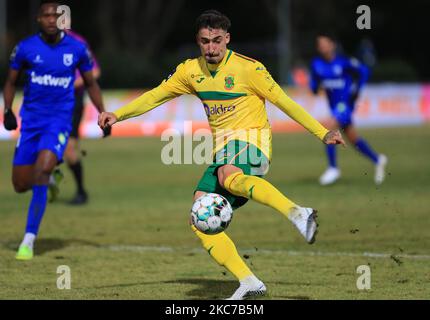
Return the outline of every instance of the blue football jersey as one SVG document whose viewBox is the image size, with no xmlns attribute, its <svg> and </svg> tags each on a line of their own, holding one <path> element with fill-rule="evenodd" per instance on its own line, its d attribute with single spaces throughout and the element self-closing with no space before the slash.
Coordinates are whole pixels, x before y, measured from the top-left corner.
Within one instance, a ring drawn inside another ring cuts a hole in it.
<svg viewBox="0 0 430 320">
<path fill-rule="evenodd" d="M 369 72 L 367 67 L 355 58 L 349 58 L 338 54 L 333 61 L 327 61 L 320 57 L 314 58 L 311 64 L 311 80 L 310 84 L 313 92 L 316 93 L 320 86 L 325 90 L 331 109 L 341 102 L 352 108 L 354 107 L 351 98 L 356 95 L 368 79 L 369 75 Z"/>
<path fill-rule="evenodd" d="M 11 68 L 17 70 L 23 70 L 25 74 L 24 99 L 20 114 L 23 122 L 30 118 L 32 122 L 45 119 L 57 119 L 67 121 L 71 121 L 72 114 L 74 106 L 74 89 L 75 73 L 77 69 L 83 72 L 87 72 L 93 69 L 93 63 L 90 51 L 85 44 L 62 32 L 62 38 L 57 44 L 50 44 L 44 41 L 40 34 L 36 34 L 21 41 L 15 48 L 11 56 L 10 63 Z"/>
</svg>

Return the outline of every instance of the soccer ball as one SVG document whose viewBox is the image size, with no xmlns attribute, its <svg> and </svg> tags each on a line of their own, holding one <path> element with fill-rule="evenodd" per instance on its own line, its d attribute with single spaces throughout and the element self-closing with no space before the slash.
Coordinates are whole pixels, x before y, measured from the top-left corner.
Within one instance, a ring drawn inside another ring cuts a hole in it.
<svg viewBox="0 0 430 320">
<path fill-rule="evenodd" d="M 233 216 L 233 210 L 229 202 L 221 195 L 213 193 L 209 193 L 197 199 L 194 204 L 191 211 L 191 217 L 193 225 L 200 231 L 206 234 L 211 235 L 217 234 L 224 231 L 227 228 L 231 221 Z"/>
</svg>

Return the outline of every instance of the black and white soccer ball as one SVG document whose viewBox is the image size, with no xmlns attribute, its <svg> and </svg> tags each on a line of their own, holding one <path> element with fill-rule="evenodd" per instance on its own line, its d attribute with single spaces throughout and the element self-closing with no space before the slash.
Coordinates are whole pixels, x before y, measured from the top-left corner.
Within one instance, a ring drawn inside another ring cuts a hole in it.
<svg viewBox="0 0 430 320">
<path fill-rule="evenodd" d="M 233 210 L 229 202 L 221 195 L 213 193 L 209 193 L 196 200 L 191 210 L 191 217 L 193 225 L 200 231 L 206 234 L 211 235 L 217 234 L 226 230 L 230 223 L 233 217 Z"/>
</svg>

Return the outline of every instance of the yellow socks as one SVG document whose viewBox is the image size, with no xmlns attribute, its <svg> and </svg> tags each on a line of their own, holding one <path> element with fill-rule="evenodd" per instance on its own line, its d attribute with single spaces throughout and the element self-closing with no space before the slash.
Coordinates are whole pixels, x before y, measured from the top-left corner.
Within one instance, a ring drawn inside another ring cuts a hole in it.
<svg viewBox="0 0 430 320">
<path fill-rule="evenodd" d="M 232 194 L 254 200 L 260 203 L 271 207 L 282 213 L 287 218 L 292 208 L 298 206 L 287 198 L 271 184 L 262 178 L 244 175 L 243 173 L 236 173 L 229 176 L 225 181 L 224 187 Z M 250 281 L 258 280 L 253 274 L 239 255 L 235 246 L 231 239 L 223 232 L 215 235 L 207 235 L 199 231 L 193 226 L 191 226 L 193 231 L 201 241 L 204 247 L 215 261 L 220 265 L 226 268 L 240 281 L 252 279 Z"/>
<path fill-rule="evenodd" d="M 207 235 L 199 231 L 193 226 L 191 226 L 193 231 L 196 235 L 201 241 L 204 247 L 215 261 L 220 265 L 225 267 L 228 270 L 240 281 L 248 277 L 253 275 L 253 274 L 239 255 L 235 246 L 231 239 L 223 232 L 215 235 Z"/>
<path fill-rule="evenodd" d="M 261 178 L 253 176 L 249 176 L 239 172 L 231 175 L 226 179 L 224 185 L 225 189 L 234 195 L 244 197 L 248 199 L 254 200 L 264 205 L 269 206 L 282 213 L 287 218 L 292 208 L 297 207 L 297 205 L 291 201 L 271 184 L 265 180 Z"/>
</svg>

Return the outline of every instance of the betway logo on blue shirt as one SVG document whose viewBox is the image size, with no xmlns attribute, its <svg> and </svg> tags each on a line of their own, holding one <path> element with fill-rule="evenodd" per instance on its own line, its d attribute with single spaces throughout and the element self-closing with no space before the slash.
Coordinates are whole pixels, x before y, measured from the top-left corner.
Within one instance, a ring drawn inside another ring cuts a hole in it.
<svg viewBox="0 0 430 320">
<path fill-rule="evenodd" d="M 68 88 L 72 81 L 72 77 L 52 77 L 54 76 L 48 74 L 42 75 L 37 75 L 34 71 L 32 72 L 31 73 L 31 83 L 38 84 L 43 86 L 54 87 L 62 87 L 66 90 Z"/>
<path fill-rule="evenodd" d="M 342 89 L 345 87 L 345 83 L 346 84 L 344 79 L 325 79 L 327 80 L 323 80 L 322 84 L 324 88 L 329 89 Z"/>
</svg>

